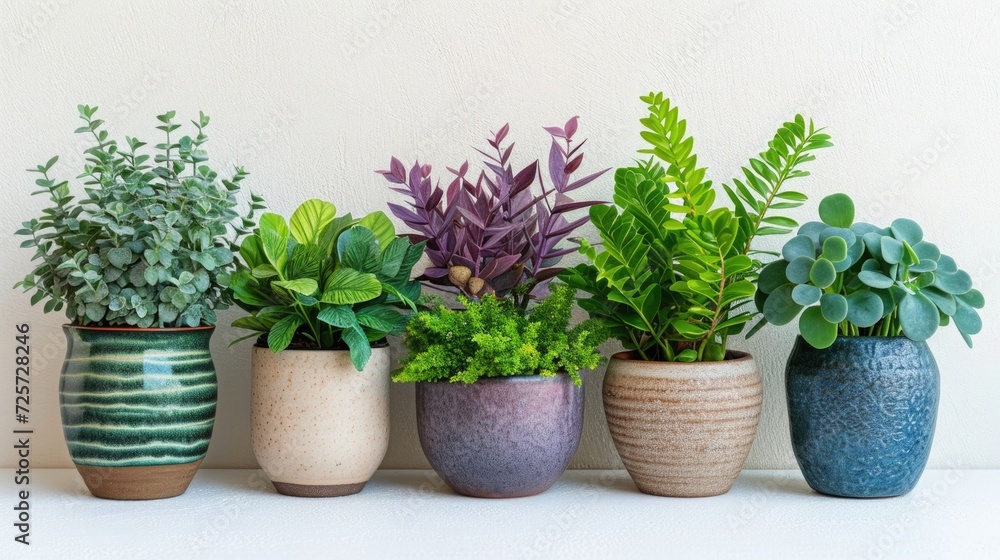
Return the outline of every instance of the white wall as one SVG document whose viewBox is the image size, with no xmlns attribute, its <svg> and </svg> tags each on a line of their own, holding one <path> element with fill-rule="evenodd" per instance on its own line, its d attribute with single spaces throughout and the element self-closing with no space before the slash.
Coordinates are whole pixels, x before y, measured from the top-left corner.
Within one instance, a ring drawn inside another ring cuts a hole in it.
<svg viewBox="0 0 1000 560">
<path fill-rule="evenodd" d="M 988 1 L 907 0 L 831 2 L 520 0 L 476 2 L 381 0 L 355 2 L 238 2 L 231 0 L 164 2 L 41 0 L 0 5 L 0 134 L 4 137 L 0 179 L 6 186 L 0 222 L 9 233 L 43 204 L 29 196 L 32 178 L 23 170 L 60 153 L 59 175 L 76 174 L 76 104 L 97 104 L 114 134 L 154 139 L 154 115 L 172 108 L 190 118 L 200 109 L 212 116 L 210 152 L 218 161 L 243 163 L 252 174 L 246 185 L 266 195 L 274 210 L 287 214 L 304 198 L 323 197 L 356 214 L 382 209 L 392 194 L 376 174 L 394 154 L 409 162 L 417 155 L 441 169 L 477 155 L 469 147 L 509 120 L 521 162 L 546 155 L 546 134 L 540 129 L 579 113 L 589 148 L 586 169 L 627 164 L 638 146 L 637 121 L 643 111 L 638 95 L 662 88 L 682 106 L 702 160 L 717 181 L 726 180 L 769 139 L 777 125 L 800 111 L 828 128 L 837 147 L 822 151 L 801 186 L 815 198 L 797 216 L 807 219 L 822 195 L 845 190 L 859 202 L 859 218 L 880 223 L 905 215 L 921 222 L 927 234 L 969 270 L 989 301 L 976 349 L 967 351 L 956 330 L 941 331 L 931 344 L 942 370 L 942 400 L 931 466 L 1000 467 L 1000 374 L 995 355 L 1000 316 L 1000 246 L 997 241 L 1000 50 L 1000 7 Z M 32 324 L 34 466 L 69 466 L 59 424 L 57 378 L 64 347 L 59 318 L 28 307 L 28 296 L 0 289 L 1 356 L 13 356 L 14 322 Z M 237 332 L 222 326 L 213 344 L 221 383 L 217 427 L 206 467 L 253 467 L 248 435 L 248 343 L 226 348 Z M 783 401 L 782 366 L 795 334 L 793 327 L 770 330 L 740 347 L 753 351 L 765 377 L 765 413 L 748 467 L 793 468 Z M 415 437 L 411 386 L 393 387 L 393 440 L 385 467 L 426 466 Z M 588 421 L 576 467 L 618 466 L 599 404 L 600 372 L 588 374 Z M 13 237 L 1 249 L 0 286 L 10 286 L 28 270 L 29 255 Z M 13 424 L 13 374 L 0 381 L 0 432 Z M 593 187 L 593 195 L 610 199 L 609 179 Z M 12 466 L 14 454 L 0 451 L 0 466 Z"/>
</svg>

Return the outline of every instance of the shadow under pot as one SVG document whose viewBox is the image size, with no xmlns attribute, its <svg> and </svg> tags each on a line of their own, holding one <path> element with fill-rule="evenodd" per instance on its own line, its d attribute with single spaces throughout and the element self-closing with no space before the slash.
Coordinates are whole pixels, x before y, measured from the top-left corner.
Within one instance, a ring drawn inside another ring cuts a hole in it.
<svg viewBox="0 0 1000 560">
<path fill-rule="evenodd" d="M 761 379 L 752 355 L 729 350 L 724 361 L 692 363 L 646 361 L 633 359 L 629 353 L 617 353 L 609 362 L 603 385 L 603 402 L 612 439 L 626 469 L 641 492 L 668 497 L 702 497 L 720 495 L 729 491 L 739 474 L 751 449 L 760 415 L 762 399 Z"/>
<path fill-rule="evenodd" d="M 841 497 L 870 498 L 902 495 L 913 489 L 926 466 L 934 433 L 939 397 L 939 370 L 926 342 L 915 342 L 903 337 L 839 337 L 828 349 L 816 350 L 799 336 L 788 359 L 786 370 L 786 389 L 792 444 L 796 459 L 809 486 L 818 492 Z"/>
<path fill-rule="evenodd" d="M 67 353 L 60 378 L 60 408 L 64 433 L 71 458 L 91 493 L 100 498 L 131 500 L 169 498 L 185 492 L 207 451 L 213 430 L 217 395 L 217 381 L 209 345 L 215 327 L 174 328 L 86 327 L 65 325 L 63 329 L 67 339 Z"/>
<path fill-rule="evenodd" d="M 348 350 L 288 349 L 275 353 L 266 347 L 252 347 L 251 414 L 251 443 L 257 461 L 280 494 L 301 497 L 334 497 L 359 493 L 379 466 L 388 449 L 389 431 L 389 411 L 390 351 L 388 345 L 372 348 L 372 354 L 363 371 L 356 371 Z"/>
<path fill-rule="evenodd" d="M 425 455 L 436 472 L 454 491 L 468 496 L 490 498 L 509 498 L 536 495 L 550 488 L 566 469 L 579 444 L 583 424 L 584 391 L 582 386 L 576 386 L 568 375 L 560 374 L 552 377 L 522 376 L 482 378 L 470 384 L 449 381 L 416 383 L 416 411 L 419 439 Z"/>
</svg>

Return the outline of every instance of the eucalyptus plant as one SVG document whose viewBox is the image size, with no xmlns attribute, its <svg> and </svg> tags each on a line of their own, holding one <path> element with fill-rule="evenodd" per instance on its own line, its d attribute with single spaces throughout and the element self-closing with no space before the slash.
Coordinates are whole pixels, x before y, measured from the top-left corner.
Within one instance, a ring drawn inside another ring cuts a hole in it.
<svg viewBox="0 0 1000 560">
<path fill-rule="evenodd" d="M 923 230 L 914 220 L 902 218 L 894 220 L 889 227 L 881 228 L 862 222 L 854 223 L 855 206 L 851 198 L 843 193 L 825 197 L 819 206 L 820 221 L 803 224 L 796 235 L 783 246 L 781 258 L 767 265 L 759 275 L 757 303 L 764 317 L 754 329 L 766 323 L 785 325 L 798 317 L 799 332 L 809 344 L 820 349 L 831 346 L 838 336 L 905 336 L 915 341 L 927 340 L 941 327 L 953 322 L 968 345 L 972 346 L 971 335 L 977 334 L 983 326 L 977 310 L 985 305 L 983 294 L 974 288 L 969 274 L 957 267 L 954 259 L 941 253 L 936 245 L 923 239 Z"/>
<path fill-rule="evenodd" d="M 612 336 L 643 360 L 674 361 L 717 361 L 725 359 L 727 337 L 740 333 L 754 314 L 740 308 L 755 296 L 754 280 L 762 265 L 752 244 L 757 236 L 789 233 L 797 224 L 794 219 L 774 212 L 801 206 L 807 195 L 785 188 L 790 180 L 809 175 L 801 166 L 814 159 L 813 151 L 830 145 L 829 136 L 799 115 L 779 128 L 759 158 L 752 158 L 740 177 L 723 186 L 733 207 L 715 207 L 717 191 L 706 177 L 706 168 L 698 166 L 693 138 L 687 134 L 687 123 L 663 93 L 652 93 L 640 99 L 648 105 L 649 115 L 639 120 L 644 128 L 640 135 L 649 145 L 639 151 L 652 157 L 615 172 L 614 205 L 590 207 L 590 216 L 604 243 L 596 247 L 582 240 L 580 251 L 590 260 L 560 274 L 561 280 L 592 296 L 580 300 L 580 306 L 609 325 Z"/>
<path fill-rule="evenodd" d="M 266 337 L 267 346 L 275 353 L 292 346 L 298 348 L 338 349 L 346 346 L 356 369 L 362 370 L 371 355 L 371 343 L 404 330 L 408 319 L 402 310 L 409 308 L 415 311 L 421 284 L 410 279 L 412 268 L 423 253 L 424 242 L 413 244 L 405 237 L 397 237 L 392 223 L 384 213 L 376 212 L 357 219 L 348 214 L 338 217 L 333 203 L 312 198 L 296 208 L 288 223 L 278 214 L 266 213 L 261 216 L 259 227 L 243 241 L 240 251 L 242 262 L 231 278 L 229 287 L 237 304 L 251 315 L 235 320 L 232 326 L 248 329 L 255 332 L 234 342 L 255 336 Z"/>
<path fill-rule="evenodd" d="M 79 117 L 86 123 L 75 131 L 91 137 L 93 144 L 84 151 L 83 194 L 74 194 L 68 182 L 50 176 L 59 156 L 29 171 L 41 175 L 34 183 L 41 188 L 31 194 L 47 196 L 50 203 L 39 217 L 24 222 L 16 234 L 27 237 L 21 246 L 36 249 L 32 261 L 39 261 L 32 272 L 14 286 L 33 292 L 31 305 L 44 301 L 44 312 L 63 310 L 74 325 L 100 326 L 170 327 L 214 325 L 217 312 L 231 303 L 221 286 L 233 268 L 237 240 L 255 225 L 255 212 L 263 208 L 261 199 L 252 194 L 249 213 L 241 219 L 237 212 L 238 194 L 247 172 L 238 167 L 230 179 L 221 178 L 209 165 L 206 151 L 208 116 L 202 113 L 192 122 L 198 134 L 176 138 L 181 125 L 174 122 L 175 111 L 156 116 L 165 137 L 152 157 L 139 151 L 146 143 L 126 135 L 124 146 L 110 138 L 102 120 L 94 118 L 99 107 L 79 105 Z"/>
</svg>

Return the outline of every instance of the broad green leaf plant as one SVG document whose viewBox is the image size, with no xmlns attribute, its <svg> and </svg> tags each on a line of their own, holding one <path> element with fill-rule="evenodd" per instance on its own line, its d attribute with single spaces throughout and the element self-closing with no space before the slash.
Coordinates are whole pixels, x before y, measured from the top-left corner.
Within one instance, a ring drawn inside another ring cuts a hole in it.
<svg viewBox="0 0 1000 560">
<path fill-rule="evenodd" d="M 421 285 L 411 279 L 411 270 L 423 253 L 424 243 L 412 244 L 407 237 L 397 237 L 392 223 L 384 213 L 378 211 L 356 220 L 349 214 L 338 217 L 333 203 L 312 198 L 296 208 L 288 223 L 276 213 L 263 213 L 258 228 L 244 240 L 240 249 L 241 264 L 230 280 L 229 287 L 237 304 L 251 315 L 234 321 L 233 326 L 255 331 L 242 339 L 257 336 L 266 337 L 267 346 L 276 353 L 288 348 L 349 349 L 352 361 L 358 371 L 363 369 L 371 355 L 371 343 L 380 341 L 388 335 L 402 332 L 407 324 L 406 307 L 415 311 Z"/>
<path fill-rule="evenodd" d="M 863 222 L 854 222 L 855 204 L 845 193 L 825 197 L 819 206 L 820 221 L 803 224 L 796 235 L 783 246 L 781 257 L 763 268 L 758 279 L 758 305 L 765 317 L 753 328 L 768 323 L 786 325 L 798 317 L 799 334 L 812 346 L 819 349 L 830 347 L 839 336 L 905 336 L 916 341 L 928 340 L 940 327 L 953 322 L 968 345 L 972 346 L 971 336 L 981 331 L 982 323 L 977 310 L 986 304 L 982 293 L 973 288 L 971 276 L 957 267 L 954 259 L 941 253 L 937 246 L 923 239 L 923 231 L 915 221 L 902 218 L 894 220 L 889 227 L 882 228 Z"/>
<path fill-rule="evenodd" d="M 615 172 L 614 205 L 590 207 L 590 215 L 604 242 L 595 247 L 582 240 L 580 249 L 589 261 L 563 272 L 559 277 L 569 285 L 591 295 L 579 303 L 591 316 L 605 321 L 614 337 L 639 359 L 654 361 L 719 361 L 725 359 L 728 337 L 740 333 L 755 313 L 741 308 L 755 296 L 755 278 L 762 265 L 752 244 L 757 236 L 789 233 L 798 224 L 791 218 L 774 212 L 801 206 L 807 195 L 786 189 L 788 181 L 809 175 L 801 166 L 814 159 L 813 151 L 832 145 L 829 136 L 799 115 L 779 128 L 759 158 L 752 158 L 741 176 L 722 186 L 733 207 L 716 206 L 717 191 L 698 163 L 693 140 L 675 105 L 660 92 L 641 97 L 650 113 L 643 119 L 641 136 L 649 146 L 639 151 L 651 158 Z"/>
<path fill-rule="evenodd" d="M 78 109 L 84 124 L 75 131 L 91 139 L 82 159 L 83 194 L 74 194 L 68 181 L 56 179 L 50 174 L 58 160 L 57 156 L 29 171 L 37 174 L 35 195 L 46 195 L 50 202 L 39 217 L 24 222 L 16 234 L 27 237 L 21 246 L 36 249 L 32 261 L 38 261 L 33 271 L 14 286 L 32 292 L 31 305 L 44 301 L 44 312 L 64 310 L 73 325 L 107 327 L 191 327 L 216 324 L 216 312 L 232 303 L 222 286 L 234 267 L 234 252 L 238 250 L 237 240 L 255 226 L 254 214 L 263 208 L 261 199 L 251 194 L 249 213 L 241 218 L 237 212 L 240 184 L 248 174 L 239 167 L 229 179 L 222 178 L 210 167 L 206 151 L 208 116 L 201 113 L 193 124 L 198 133 L 179 137 L 174 111 L 157 116 L 165 140 L 155 145 L 156 155 L 141 152 L 146 143 L 126 135 L 124 146 L 109 136 L 102 120 L 95 118 L 98 108 L 80 104 Z"/>
</svg>

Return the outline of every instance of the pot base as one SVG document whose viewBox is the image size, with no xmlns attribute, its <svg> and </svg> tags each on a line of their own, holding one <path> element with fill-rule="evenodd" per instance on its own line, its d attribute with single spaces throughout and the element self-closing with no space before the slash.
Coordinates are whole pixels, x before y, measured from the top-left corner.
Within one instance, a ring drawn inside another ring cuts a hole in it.
<svg viewBox="0 0 1000 560">
<path fill-rule="evenodd" d="M 728 477 L 715 478 L 697 481 L 687 480 L 664 480 L 666 477 L 655 480 L 639 482 L 633 475 L 633 479 L 639 491 L 646 494 L 664 497 L 689 498 L 711 497 L 726 494 L 732 487 L 735 480 Z"/>
<path fill-rule="evenodd" d="M 117 467 L 95 466 L 75 464 L 88 489 L 95 497 L 118 500 L 150 500 L 174 497 L 184 493 L 192 480 L 202 460 L 198 460 L 189 463 L 165 465 Z"/>
<path fill-rule="evenodd" d="M 359 493 L 366 486 L 367 481 L 350 484 L 328 485 L 309 485 L 272 481 L 272 483 L 277 491 L 284 495 L 299 497 L 321 498 L 326 497 L 337 497 L 351 495 Z"/>
</svg>

